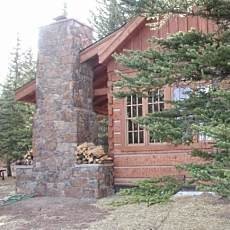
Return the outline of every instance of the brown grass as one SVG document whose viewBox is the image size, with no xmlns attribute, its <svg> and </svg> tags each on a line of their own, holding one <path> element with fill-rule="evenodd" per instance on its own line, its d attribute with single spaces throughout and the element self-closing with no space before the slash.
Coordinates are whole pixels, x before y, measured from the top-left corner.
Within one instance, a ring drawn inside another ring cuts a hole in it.
<svg viewBox="0 0 230 230">
<path fill-rule="evenodd" d="M 148 207 L 144 204 L 135 204 L 118 207 L 113 207 L 108 204 L 120 197 L 116 196 L 103 199 L 98 201 L 97 204 L 86 204 L 72 198 L 44 197 L 39 197 L 30 199 L 6 206 L 0 208 L 0 230 L 14 230 L 18 229 L 22 230 L 33 229 L 49 230 L 68 229 L 110 230 L 187 230 L 225 230 L 230 229 L 230 204 L 229 200 L 223 199 L 209 195 L 204 195 L 199 197 L 178 198 L 166 204 L 159 204 Z M 3 182 L 0 180 L 0 199 L 9 194 L 14 192 L 15 180 L 7 180 Z"/>
</svg>

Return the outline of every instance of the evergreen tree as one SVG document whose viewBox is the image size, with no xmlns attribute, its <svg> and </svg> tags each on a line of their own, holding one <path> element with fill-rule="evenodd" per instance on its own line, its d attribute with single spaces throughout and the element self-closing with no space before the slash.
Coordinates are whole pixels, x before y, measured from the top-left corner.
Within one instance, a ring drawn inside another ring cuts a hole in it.
<svg viewBox="0 0 230 230">
<path fill-rule="evenodd" d="M 98 38 L 100 39 L 113 32 L 120 27 L 125 24 L 130 17 L 130 15 L 127 11 L 126 6 L 126 4 L 121 4 L 120 0 L 97 0 L 97 4 L 96 11 L 91 13 L 92 18 L 91 23 L 95 29 Z"/>
<path fill-rule="evenodd" d="M 20 87 L 26 83 L 27 83 L 32 80 L 35 79 L 36 71 L 36 62 L 34 58 L 33 53 L 31 48 L 30 48 L 26 50 L 22 53 L 22 60 L 23 58 L 22 67 L 21 77 L 20 79 L 18 88 L 19 87 Z"/>
<path fill-rule="evenodd" d="M 10 166 L 11 162 L 20 158 L 31 148 L 32 144 L 32 119 L 34 108 L 32 105 L 24 104 L 20 103 L 15 100 L 15 90 L 22 85 L 35 77 L 35 61 L 34 63 L 31 50 L 29 50 L 24 53 L 21 52 L 20 44 L 20 40 L 17 38 L 17 43 L 13 53 L 12 54 L 12 59 L 9 68 L 9 73 L 7 77 L 6 83 L 2 86 L 2 92 L 0 96 L 0 158 L 4 160 L 7 164 L 8 174 L 11 175 Z"/>
<path fill-rule="evenodd" d="M 131 94 L 137 94 L 148 97 L 148 92 L 159 89 L 166 85 L 179 86 L 181 82 L 191 88 L 184 99 L 179 101 L 170 101 L 166 103 L 172 103 L 172 109 L 168 109 L 161 112 L 153 113 L 136 120 L 148 129 L 153 138 L 176 144 L 190 144 L 194 142 L 194 137 L 203 135 L 214 141 L 214 148 L 212 153 L 194 149 L 193 154 L 204 158 L 209 161 L 202 165 L 190 164 L 182 167 L 189 171 L 197 185 L 201 188 L 217 192 L 223 195 L 230 196 L 230 63 L 230 1 L 226 0 L 199 0 L 191 1 L 177 0 L 173 1 L 161 0 L 143 0 L 135 1 L 123 0 L 127 3 L 128 1 L 137 11 L 150 18 L 154 18 L 156 23 L 152 24 L 152 26 L 160 25 L 159 19 L 167 18 L 169 14 L 177 13 L 182 15 L 180 16 L 192 15 L 200 16 L 208 19 L 212 19 L 218 26 L 217 32 L 206 34 L 201 32 L 191 31 L 184 33 L 179 33 L 171 36 L 165 39 L 151 39 L 152 47 L 160 47 L 160 49 L 151 48 L 144 52 L 138 51 L 128 51 L 125 55 L 116 56 L 117 60 L 122 64 L 137 71 L 137 75 L 131 78 L 127 75 L 120 73 L 121 79 L 117 84 L 122 90 L 116 95 L 120 97 L 125 97 Z M 200 82 L 206 82 L 206 86 L 200 87 Z"/>
</svg>

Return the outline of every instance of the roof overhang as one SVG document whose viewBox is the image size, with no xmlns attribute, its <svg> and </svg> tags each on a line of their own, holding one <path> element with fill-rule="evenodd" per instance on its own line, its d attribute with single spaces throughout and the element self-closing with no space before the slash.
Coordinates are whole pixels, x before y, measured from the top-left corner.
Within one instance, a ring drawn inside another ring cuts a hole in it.
<svg viewBox="0 0 230 230">
<path fill-rule="evenodd" d="M 133 19 L 128 23 L 123 26 L 119 29 L 106 37 L 103 39 L 93 44 L 81 51 L 80 56 L 80 62 L 83 63 L 96 56 L 98 57 L 98 64 L 103 64 L 110 58 L 112 54 L 118 50 L 127 39 L 133 35 L 133 34 L 138 28 L 146 23 L 146 21 L 145 17 L 140 17 L 140 16 Z"/>
<path fill-rule="evenodd" d="M 15 97 L 17 101 L 21 101 L 31 103 L 36 103 L 36 80 L 32 80 L 16 90 Z"/>
</svg>

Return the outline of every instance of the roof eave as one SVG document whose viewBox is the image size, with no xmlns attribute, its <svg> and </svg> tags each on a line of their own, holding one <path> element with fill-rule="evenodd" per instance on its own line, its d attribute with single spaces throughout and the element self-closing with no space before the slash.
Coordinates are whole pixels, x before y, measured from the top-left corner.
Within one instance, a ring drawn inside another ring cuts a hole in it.
<svg viewBox="0 0 230 230">
<path fill-rule="evenodd" d="M 97 42 L 85 49 L 80 53 L 80 62 L 82 63 L 88 60 L 97 55 L 98 56 L 99 64 L 103 64 L 124 42 L 128 37 L 132 35 L 134 31 L 142 25 L 145 24 L 145 17 L 143 17 L 139 16 L 130 22 L 126 24 L 118 30 L 101 40 L 97 43 Z"/>
</svg>

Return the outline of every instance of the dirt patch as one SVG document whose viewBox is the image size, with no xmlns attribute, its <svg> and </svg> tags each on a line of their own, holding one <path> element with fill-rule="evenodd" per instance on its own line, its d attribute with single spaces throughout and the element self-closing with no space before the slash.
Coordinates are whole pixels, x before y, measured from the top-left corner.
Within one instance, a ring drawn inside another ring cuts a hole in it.
<svg viewBox="0 0 230 230">
<path fill-rule="evenodd" d="M 146 204 L 136 204 L 117 207 L 113 207 L 109 205 L 112 201 L 119 199 L 118 195 L 100 200 L 96 204 L 83 203 L 76 199 L 70 198 L 44 197 L 38 197 L 18 202 L 14 204 L 0 207 L 0 230 L 27 230 L 31 229 L 52 230 L 78 229 L 101 230 L 207 230 L 223 230 L 230 229 L 230 203 L 225 200 L 209 195 L 204 196 L 194 197 L 178 198 L 166 204 L 160 204 L 147 207 Z M 4 181 L 5 185 L 0 184 L 0 198 L 8 193 L 14 193 L 14 181 Z"/>
<path fill-rule="evenodd" d="M 99 208 L 92 204 L 80 202 L 79 200 L 71 198 L 45 197 L 36 197 L 5 206 L 1 206 L 0 211 L 0 230 L 18 230 L 39 229 L 44 230 L 73 229 L 88 229 L 90 222 L 100 221 L 108 212 Z M 0 200 L 7 196 L 15 193 L 15 180 L 11 179 L 7 179 L 0 184 Z"/>
<path fill-rule="evenodd" d="M 91 204 L 82 203 L 75 199 L 69 198 L 45 197 L 38 197 L 23 201 L 10 205 L 2 207 L 0 211 L 0 227 L 2 230 L 31 229 L 42 229 L 46 230 L 59 229 L 88 229 L 89 223 L 101 220 L 107 212 L 98 208 Z"/>
</svg>

